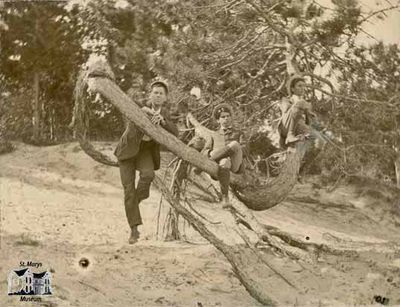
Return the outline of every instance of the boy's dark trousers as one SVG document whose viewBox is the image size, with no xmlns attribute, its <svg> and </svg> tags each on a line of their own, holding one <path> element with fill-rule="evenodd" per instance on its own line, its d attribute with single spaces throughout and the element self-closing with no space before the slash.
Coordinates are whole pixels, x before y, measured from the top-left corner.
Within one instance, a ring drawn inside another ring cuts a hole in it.
<svg viewBox="0 0 400 307">
<path fill-rule="evenodd" d="M 135 157 L 125 160 L 119 161 L 119 165 L 121 180 L 124 190 L 124 202 L 126 214 L 130 227 L 141 225 L 142 221 L 139 206 L 141 201 L 149 197 L 149 192 L 151 184 L 154 178 L 154 164 L 151 150 L 152 142 L 141 141 L 139 152 Z M 136 170 L 139 170 L 139 180 L 136 188 L 135 189 Z"/>
</svg>

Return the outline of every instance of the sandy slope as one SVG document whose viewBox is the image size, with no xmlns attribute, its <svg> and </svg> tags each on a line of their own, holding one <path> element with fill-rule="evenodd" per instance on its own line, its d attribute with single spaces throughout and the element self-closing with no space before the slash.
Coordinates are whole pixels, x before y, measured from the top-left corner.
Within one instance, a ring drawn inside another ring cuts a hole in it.
<svg viewBox="0 0 400 307">
<path fill-rule="evenodd" d="M 124 211 L 118 170 L 93 162 L 75 143 L 43 148 L 39 148 L 18 144 L 17 152 L 0 156 L 1 245 L 0 254 L 0 306 L 20 306 L 19 298 L 7 296 L 7 275 L 10 270 L 19 266 L 19 262 L 30 260 L 43 263 L 43 268 L 53 270 L 54 296 L 42 298 L 42 305 L 50 306 L 201 306 L 258 306 L 233 275 L 229 264 L 224 257 L 191 229 L 187 228 L 186 233 L 192 243 L 176 242 L 162 242 L 155 239 L 160 194 L 154 189 L 150 199 L 142 204 L 144 223 L 141 242 L 133 246 L 127 244 L 128 228 Z M 329 245 L 338 249 L 354 249 L 360 253 L 335 256 L 324 255 L 316 264 L 301 264 L 281 258 L 271 257 L 271 262 L 295 284 L 298 289 L 286 294 L 289 301 L 307 303 L 311 305 L 372 304 L 374 295 L 386 296 L 391 304 L 400 304 L 400 253 L 392 243 L 400 241 L 400 203 L 394 203 L 382 193 L 375 195 L 349 187 L 341 187 L 333 193 L 312 189 L 308 186 L 302 186 L 293 193 L 296 199 L 256 215 L 265 223 L 276 226 L 301 238 L 308 237 L 310 241 Z M 84 256 L 91 262 L 87 268 L 79 267 L 78 262 Z M 311 192 L 314 198 L 308 201 Z"/>
</svg>

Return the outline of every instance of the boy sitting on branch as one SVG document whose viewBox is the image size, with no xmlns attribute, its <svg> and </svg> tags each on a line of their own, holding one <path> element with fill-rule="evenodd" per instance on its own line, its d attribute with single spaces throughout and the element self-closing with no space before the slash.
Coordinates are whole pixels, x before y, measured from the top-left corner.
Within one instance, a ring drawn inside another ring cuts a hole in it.
<svg viewBox="0 0 400 307">
<path fill-rule="evenodd" d="M 306 86 L 305 79 L 300 76 L 294 76 L 289 80 L 287 85 L 289 96 L 282 99 L 280 106 L 282 116 L 280 118 L 277 126 L 280 138 L 280 147 L 283 148 L 294 145 L 296 142 L 311 139 L 317 141 L 316 146 L 318 148 L 323 146 L 326 142 L 326 138 L 332 138 L 331 132 L 328 132 L 327 129 L 322 126 L 318 120 L 317 115 L 313 112 L 311 103 L 304 99 Z"/>
<path fill-rule="evenodd" d="M 206 136 L 196 136 L 190 141 L 189 145 L 208 156 L 212 160 L 219 164 L 218 175 L 222 196 L 223 208 L 227 208 L 230 207 L 228 194 L 230 181 L 230 170 L 234 173 L 240 173 L 243 169 L 243 151 L 240 142 L 241 133 L 233 127 L 233 110 L 229 105 L 224 103 L 217 106 L 214 110 L 213 117 L 219 125 L 218 130 L 212 132 Z M 195 168 L 195 173 L 200 174 L 202 172 Z"/>
</svg>

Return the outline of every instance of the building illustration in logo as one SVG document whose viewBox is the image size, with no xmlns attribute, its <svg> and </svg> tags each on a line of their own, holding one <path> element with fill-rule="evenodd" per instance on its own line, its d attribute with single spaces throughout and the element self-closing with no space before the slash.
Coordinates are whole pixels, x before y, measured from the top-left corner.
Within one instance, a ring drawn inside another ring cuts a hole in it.
<svg viewBox="0 0 400 307">
<path fill-rule="evenodd" d="M 40 273 L 35 273 L 31 272 L 30 268 L 19 269 L 13 270 L 9 273 L 8 278 L 8 295 L 48 295 L 52 294 L 51 281 L 51 273 L 47 271 Z"/>
</svg>

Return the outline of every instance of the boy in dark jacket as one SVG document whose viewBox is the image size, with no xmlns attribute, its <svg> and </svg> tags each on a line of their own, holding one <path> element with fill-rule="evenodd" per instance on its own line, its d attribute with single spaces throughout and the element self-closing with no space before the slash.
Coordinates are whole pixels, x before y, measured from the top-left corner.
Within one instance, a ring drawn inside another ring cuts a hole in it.
<svg viewBox="0 0 400 307">
<path fill-rule="evenodd" d="M 160 145 L 145 134 L 132 122 L 128 122 L 127 128 L 121 137 L 114 153 L 118 159 L 121 179 L 124 190 L 124 201 L 126 214 L 131 230 L 131 234 L 129 240 L 129 244 L 134 244 L 139 238 L 140 234 L 137 228 L 142 222 L 139 207 L 140 202 L 149 197 L 151 183 L 154 178 L 154 171 L 160 169 Z M 178 128 L 171 121 L 165 106 L 168 96 L 168 86 L 166 82 L 160 81 L 156 81 L 151 84 L 151 90 L 149 96 L 149 100 L 151 107 L 143 107 L 142 110 L 150 117 L 153 124 L 160 125 L 169 132 L 177 136 L 178 134 Z M 135 186 L 136 169 L 139 171 L 139 179 L 136 189 Z"/>
</svg>

